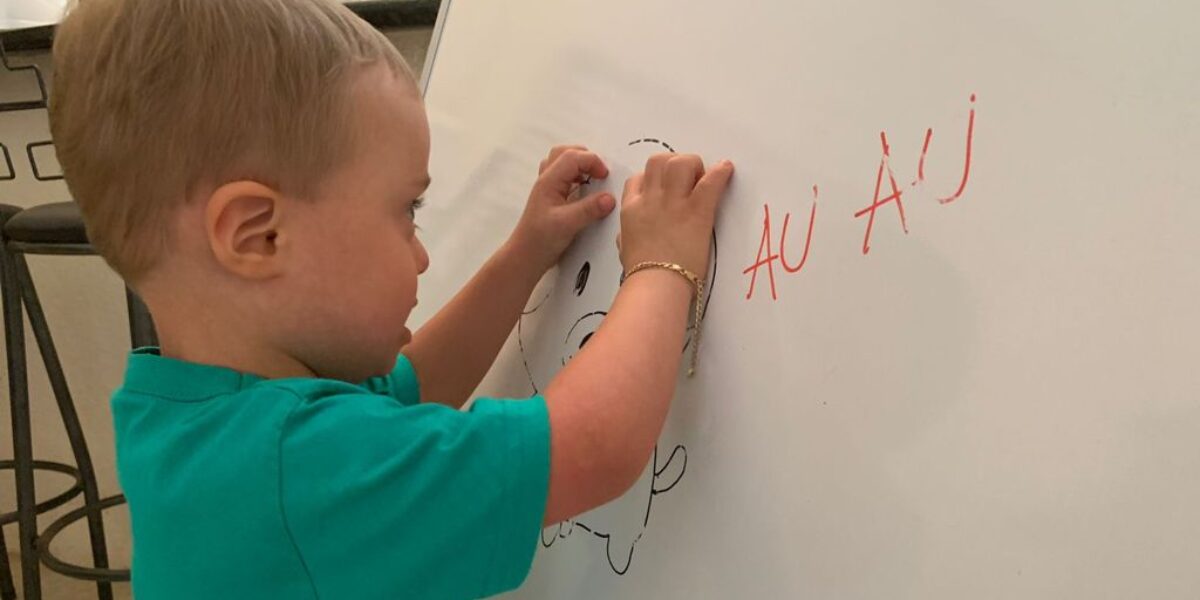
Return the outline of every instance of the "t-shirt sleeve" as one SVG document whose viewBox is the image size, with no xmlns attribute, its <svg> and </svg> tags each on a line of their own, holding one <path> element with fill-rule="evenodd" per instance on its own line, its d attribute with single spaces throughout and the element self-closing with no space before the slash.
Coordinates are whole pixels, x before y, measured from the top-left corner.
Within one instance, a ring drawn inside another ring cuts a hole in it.
<svg viewBox="0 0 1200 600">
<path fill-rule="evenodd" d="M 512 400 L 479 399 L 467 413 L 439 405 L 404 406 L 386 397 L 365 394 L 309 400 L 298 405 L 284 425 L 280 449 L 281 507 L 286 525 L 321 598 L 389 598 L 408 597 L 477 598 L 516 588 L 528 574 L 542 525 L 549 479 L 549 423 L 544 399 Z"/>
<path fill-rule="evenodd" d="M 373 378 L 363 383 L 367 388 L 377 393 L 386 395 L 409 407 L 420 403 L 420 388 L 415 369 L 407 357 L 401 354 L 398 357 L 393 370 L 387 375 Z"/>
</svg>

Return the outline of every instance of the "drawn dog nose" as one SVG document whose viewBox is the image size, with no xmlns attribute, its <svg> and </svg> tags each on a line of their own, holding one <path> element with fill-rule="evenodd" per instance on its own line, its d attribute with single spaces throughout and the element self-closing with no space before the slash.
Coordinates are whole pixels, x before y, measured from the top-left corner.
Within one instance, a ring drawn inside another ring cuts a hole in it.
<svg viewBox="0 0 1200 600">
<path fill-rule="evenodd" d="M 589 342 L 607 314 L 607 311 L 593 311 L 582 316 L 574 323 L 563 340 L 563 354 L 561 360 L 563 367 Z"/>
</svg>

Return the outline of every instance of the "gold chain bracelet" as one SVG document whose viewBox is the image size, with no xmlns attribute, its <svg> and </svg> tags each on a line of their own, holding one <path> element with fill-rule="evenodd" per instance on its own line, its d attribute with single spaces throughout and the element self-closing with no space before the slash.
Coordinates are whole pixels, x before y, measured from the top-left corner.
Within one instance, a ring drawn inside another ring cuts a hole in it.
<svg viewBox="0 0 1200 600">
<path fill-rule="evenodd" d="M 672 271 L 684 277 L 693 286 L 694 296 L 694 321 L 691 358 L 688 373 L 689 378 L 694 376 L 696 367 L 701 334 L 701 323 L 703 316 L 704 281 L 693 272 L 675 263 L 649 261 L 639 263 L 624 273 L 622 280 L 640 271 L 651 269 L 663 269 Z"/>
</svg>

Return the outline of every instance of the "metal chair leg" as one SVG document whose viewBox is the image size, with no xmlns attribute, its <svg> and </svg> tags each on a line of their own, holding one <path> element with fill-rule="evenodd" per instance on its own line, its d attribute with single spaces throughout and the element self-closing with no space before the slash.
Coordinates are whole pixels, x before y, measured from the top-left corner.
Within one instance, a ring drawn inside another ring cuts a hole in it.
<svg viewBox="0 0 1200 600">
<path fill-rule="evenodd" d="M 14 265 L 20 291 L 52 388 L 84 486 L 85 506 L 97 506 L 101 500 L 93 466 L 80 421 L 52 338 L 26 262 L 22 255 L 11 254 L 10 264 Z M 98 510 L 87 515 L 94 567 L 108 568 L 108 557 L 102 516 Z M 110 582 L 97 582 L 97 592 L 100 600 L 112 600 L 112 588 Z"/>
<path fill-rule="evenodd" d="M 15 262 L 0 238 L 0 268 L 3 279 L 2 292 L 13 436 L 19 533 L 19 549 L 21 558 L 23 595 L 26 600 L 41 600 L 40 572 L 36 553 L 37 521 L 35 501 L 33 458 L 24 337 L 24 321 Z"/>
<path fill-rule="evenodd" d="M 16 600 L 16 593 L 12 573 L 7 554 L 7 548 L 2 530 L 0 531 L 0 600 Z"/>
<path fill-rule="evenodd" d="M 70 511 L 56 519 L 42 531 L 38 539 L 40 557 L 43 564 L 51 570 L 75 579 L 110 582 L 128 582 L 131 578 L 130 569 L 117 569 L 89 567 L 69 563 L 57 557 L 52 551 L 51 544 L 67 527 L 92 514 L 126 504 L 123 494 L 118 494 L 101 500 L 98 504 L 83 506 Z"/>
</svg>

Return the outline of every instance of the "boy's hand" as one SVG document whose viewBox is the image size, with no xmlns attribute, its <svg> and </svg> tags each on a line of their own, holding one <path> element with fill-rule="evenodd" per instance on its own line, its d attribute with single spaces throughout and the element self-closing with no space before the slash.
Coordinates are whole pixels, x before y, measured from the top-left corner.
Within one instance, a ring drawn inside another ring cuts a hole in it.
<svg viewBox="0 0 1200 600">
<path fill-rule="evenodd" d="M 588 225 L 608 215 L 616 205 L 615 197 L 606 192 L 597 192 L 580 199 L 574 197 L 580 185 L 595 178 L 608 177 L 609 171 L 599 157 L 582 146 L 555 146 L 539 167 L 539 176 L 532 189 L 523 214 L 514 231 L 511 242 L 541 273 L 553 266 L 577 234 Z"/>
<path fill-rule="evenodd" d="M 731 162 L 727 160 L 712 165 L 706 172 L 700 157 L 693 154 L 660 153 L 653 156 L 647 162 L 645 171 L 630 178 L 625 184 L 621 213 L 621 234 L 618 243 L 622 263 L 626 271 L 642 262 L 651 261 L 675 263 L 691 271 L 703 279 L 707 274 L 712 229 L 717 207 L 724 194 L 734 170 Z"/>
</svg>

